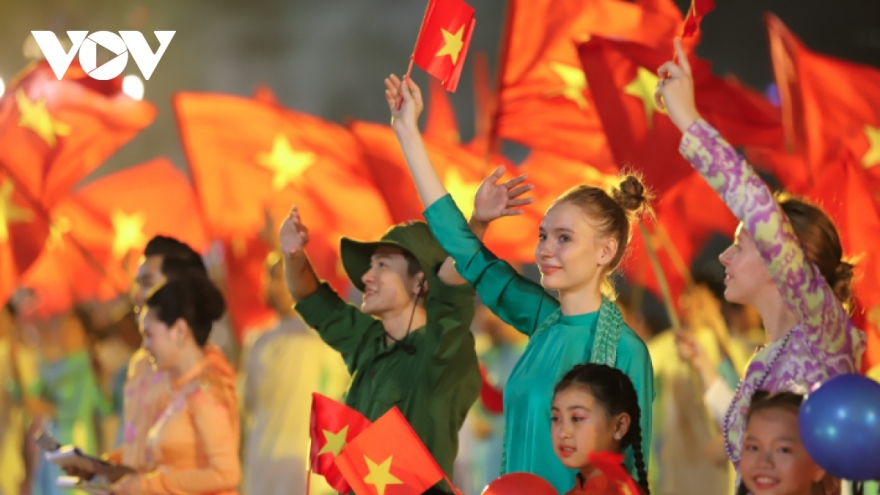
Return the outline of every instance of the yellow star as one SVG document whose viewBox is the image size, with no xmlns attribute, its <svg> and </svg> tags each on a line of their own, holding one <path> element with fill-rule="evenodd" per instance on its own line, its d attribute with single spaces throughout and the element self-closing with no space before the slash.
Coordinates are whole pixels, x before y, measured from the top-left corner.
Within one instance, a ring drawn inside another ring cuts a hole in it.
<svg viewBox="0 0 880 495">
<path fill-rule="evenodd" d="M 47 246 L 49 250 L 54 250 L 63 247 L 64 243 L 63 236 L 71 230 L 71 223 L 69 218 L 65 217 L 60 217 L 50 224 L 49 229 L 49 236 L 47 242 Z"/>
<path fill-rule="evenodd" d="M 277 135 L 274 140 L 271 152 L 267 153 L 262 152 L 257 155 L 256 160 L 258 164 L 268 169 L 274 173 L 272 187 L 274 191 L 281 191 L 301 178 L 305 171 L 317 161 L 317 155 L 312 152 L 304 152 L 294 150 L 285 136 Z"/>
<path fill-rule="evenodd" d="M 28 209 L 15 205 L 12 201 L 12 196 L 14 189 L 14 185 L 9 179 L 0 184 L 0 242 L 6 242 L 9 238 L 9 224 L 16 222 L 27 222 L 33 219 L 32 211 Z"/>
<path fill-rule="evenodd" d="M 132 249 L 140 249 L 147 241 L 146 235 L 142 231 L 146 221 L 144 215 L 139 212 L 129 215 L 120 210 L 114 210 L 111 214 L 111 218 L 115 234 L 112 248 L 114 257 L 120 259 L 124 256 Z"/>
<path fill-rule="evenodd" d="M 18 124 L 22 127 L 30 129 L 34 132 L 48 144 L 52 149 L 57 145 L 57 136 L 66 136 L 70 134 L 72 128 L 67 124 L 63 123 L 53 118 L 46 108 L 46 102 L 44 97 L 36 101 L 31 101 L 23 90 L 19 89 L 16 94 L 16 100 L 20 115 Z"/>
<path fill-rule="evenodd" d="M 326 453 L 331 453 L 335 459 L 344 447 L 345 447 L 348 428 L 348 424 L 337 433 L 333 433 L 327 430 L 322 430 L 326 441 L 325 445 L 321 449 L 318 454 L 319 456 Z"/>
<path fill-rule="evenodd" d="M 549 62 L 550 70 L 560 78 L 564 85 L 562 90 L 551 95 L 561 94 L 564 98 L 568 99 L 577 104 L 582 111 L 587 108 L 587 101 L 583 94 L 587 87 L 587 82 L 585 74 L 581 68 L 567 65 L 556 62 Z"/>
<path fill-rule="evenodd" d="M 440 48 L 434 57 L 449 55 L 453 64 L 456 64 L 464 45 L 463 41 L 463 37 L 465 25 L 463 24 L 454 35 L 453 34 L 441 28 L 441 33 L 444 39 L 444 46 Z"/>
<path fill-rule="evenodd" d="M 390 469 L 393 456 L 390 456 L 379 465 L 374 462 L 365 455 L 364 458 L 367 464 L 369 472 L 367 476 L 363 478 L 365 483 L 373 484 L 376 488 L 378 495 L 383 495 L 387 485 L 403 484 L 404 483 L 390 473 Z"/>
<path fill-rule="evenodd" d="M 624 89 L 624 93 L 633 96 L 642 100 L 648 127 L 652 127 L 654 111 L 659 111 L 665 113 L 662 109 L 657 108 L 654 98 L 654 93 L 657 85 L 658 79 L 657 75 L 643 67 L 639 67 L 636 76 Z"/>
<path fill-rule="evenodd" d="M 865 168 L 870 168 L 876 165 L 880 164 L 880 127 L 875 127 L 868 125 L 864 125 L 864 132 L 868 140 L 869 147 L 862 159 L 862 163 Z"/>
<path fill-rule="evenodd" d="M 480 186 L 480 182 L 469 182 L 464 180 L 457 169 L 449 168 L 445 175 L 444 182 L 447 190 L 455 202 L 466 218 L 470 218 L 473 211 L 475 195 Z"/>
</svg>

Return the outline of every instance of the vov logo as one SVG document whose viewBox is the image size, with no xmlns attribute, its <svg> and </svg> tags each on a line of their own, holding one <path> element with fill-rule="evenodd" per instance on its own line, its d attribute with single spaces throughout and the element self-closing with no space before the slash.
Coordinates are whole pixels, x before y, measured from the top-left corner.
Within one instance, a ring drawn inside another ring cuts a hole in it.
<svg viewBox="0 0 880 495">
<path fill-rule="evenodd" d="M 53 31 L 32 31 L 33 36 L 57 78 L 61 80 L 78 52 L 81 67 L 91 78 L 99 80 L 110 80 L 120 75 L 126 68 L 130 53 L 141 72 L 145 80 L 149 80 L 176 31 L 153 31 L 161 46 L 154 54 L 142 33 L 135 31 L 119 31 L 119 35 L 108 31 L 98 31 L 90 34 L 86 31 L 66 31 L 73 45 L 67 53 Z M 116 55 L 113 59 L 98 67 L 97 62 L 97 48 L 98 44 Z"/>
</svg>

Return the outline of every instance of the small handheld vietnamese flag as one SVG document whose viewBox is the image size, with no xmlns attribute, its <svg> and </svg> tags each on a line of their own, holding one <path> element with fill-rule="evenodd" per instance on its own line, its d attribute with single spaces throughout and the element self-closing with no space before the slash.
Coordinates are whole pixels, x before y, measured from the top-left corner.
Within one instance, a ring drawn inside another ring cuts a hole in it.
<svg viewBox="0 0 880 495">
<path fill-rule="evenodd" d="M 311 442 L 310 463 L 311 471 L 324 476 L 330 486 L 342 493 L 347 493 L 352 490 L 340 470 L 336 467 L 335 462 L 340 453 L 349 442 L 353 440 L 370 425 L 370 421 L 359 412 L 343 404 L 317 393 L 313 393 L 310 432 Z"/>
<path fill-rule="evenodd" d="M 399 410 L 394 407 L 377 420 L 345 447 L 334 462 L 357 495 L 420 495 L 446 477 L 444 473 Z"/>
<path fill-rule="evenodd" d="M 455 92 L 475 25 L 474 9 L 462 0 L 429 0 L 426 12 L 412 58 L 414 63 L 441 81 L 446 91 Z"/>
</svg>

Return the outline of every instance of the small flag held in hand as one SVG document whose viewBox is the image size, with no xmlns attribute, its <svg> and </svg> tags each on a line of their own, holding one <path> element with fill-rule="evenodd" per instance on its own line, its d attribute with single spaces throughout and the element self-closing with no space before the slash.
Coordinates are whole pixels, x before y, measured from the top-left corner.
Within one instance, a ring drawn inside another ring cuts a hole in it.
<svg viewBox="0 0 880 495">
<path fill-rule="evenodd" d="M 474 9 L 462 0 L 429 0 L 426 12 L 413 54 L 413 62 L 430 74 L 440 80 L 447 91 L 454 92 L 457 86 L 475 25 Z"/>
</svg>

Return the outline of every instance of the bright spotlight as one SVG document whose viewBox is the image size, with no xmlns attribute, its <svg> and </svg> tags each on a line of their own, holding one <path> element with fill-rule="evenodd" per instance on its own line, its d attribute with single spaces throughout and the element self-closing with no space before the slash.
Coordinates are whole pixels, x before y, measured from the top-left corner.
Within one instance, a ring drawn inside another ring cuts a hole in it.
<svg viewBox="0 0 880 495">
<path fill-rule="evenodd" d="M 1 98 L 5 91 L 5 85 L 2 78 L 0 78 L 0 96 Z"/>
</svg>

